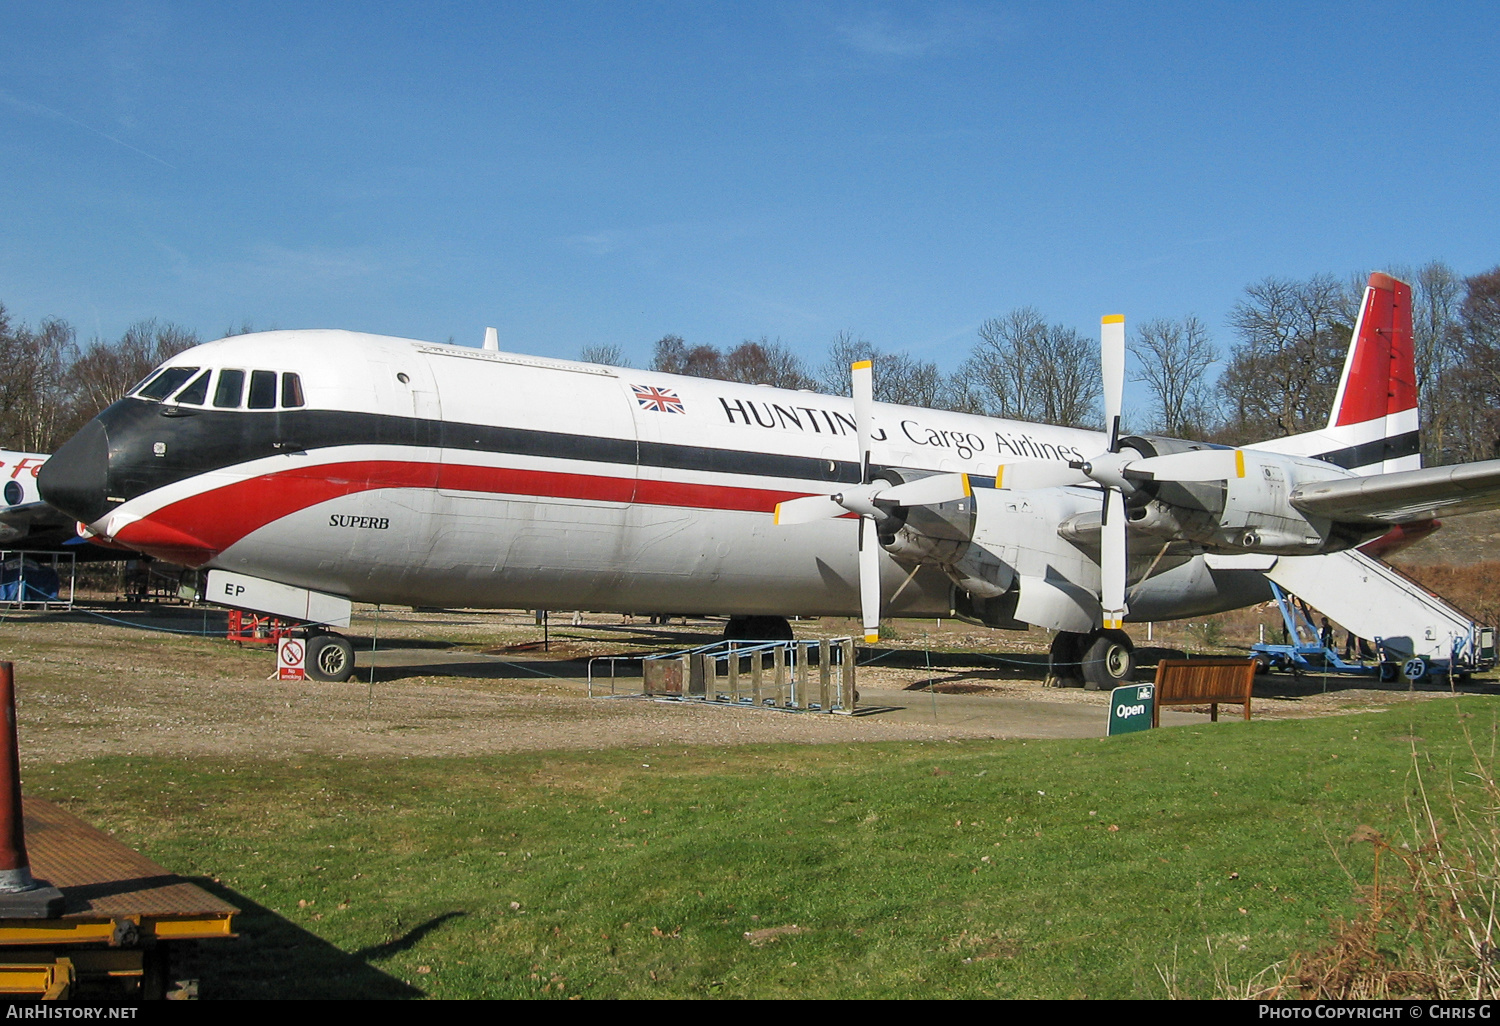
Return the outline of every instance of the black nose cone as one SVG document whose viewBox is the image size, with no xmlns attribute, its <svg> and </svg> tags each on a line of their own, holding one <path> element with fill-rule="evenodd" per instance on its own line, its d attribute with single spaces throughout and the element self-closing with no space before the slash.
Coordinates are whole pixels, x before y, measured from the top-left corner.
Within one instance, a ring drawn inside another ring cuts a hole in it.
<svg viewBox="0 0 1500 1026">
<path fill-rule="evenodd" d="M 107 501 L 109 460 L 107 431 L 103 425 L 96 419 L 86 425 L 42 466 L 38 478 L 38 489 L 43 500 L 55 508 L 84 523 L 92 523 L 109 511 L 114 505 Z"/>
</svg>

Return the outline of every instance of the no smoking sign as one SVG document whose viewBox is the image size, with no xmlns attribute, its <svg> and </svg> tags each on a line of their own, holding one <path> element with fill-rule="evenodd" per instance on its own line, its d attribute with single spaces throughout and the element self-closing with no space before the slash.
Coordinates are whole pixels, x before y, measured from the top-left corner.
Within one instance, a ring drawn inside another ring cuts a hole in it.
<svg viewBox="0 0 1500 1026">
<path fill-rule="evenodd" d="M 288 637 L 278 639 L 277 648 L 277 680 L 306 680 L 305 663 L 305 643 L 303 639 Z"/>
</svg>

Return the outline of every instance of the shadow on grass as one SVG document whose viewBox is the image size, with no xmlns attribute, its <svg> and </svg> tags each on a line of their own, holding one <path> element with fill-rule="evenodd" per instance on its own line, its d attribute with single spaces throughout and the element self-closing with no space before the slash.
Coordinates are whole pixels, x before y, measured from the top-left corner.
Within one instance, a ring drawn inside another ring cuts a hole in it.
<svg viewBox="0 0 1500 1026">
<path fill-rule="evenodd" d="M 450 912 L 422 923 L 394 941 L 348 953 L 242 894 L 204 878 L 192 878 L 192 883 L 243 910 L 235 917 L 236 940 L 201 942 L 196 959 L 202 997 L 209 999 L 408 999 L 424 997 L 426 992 L 388 974 L 371 963 L 411 949 L 430 932 L 464 912 Z"/>
<path fill-rule="evenodd" d="M 382 960 L 411 949 L 426 935 L 448 921 L 466 915 L 465 911 L 451 911 L 435 917 L 415 927 L 400 937 L 382 944 L 360 949 L 353 956 L 364 960 Z"/>
</svg>

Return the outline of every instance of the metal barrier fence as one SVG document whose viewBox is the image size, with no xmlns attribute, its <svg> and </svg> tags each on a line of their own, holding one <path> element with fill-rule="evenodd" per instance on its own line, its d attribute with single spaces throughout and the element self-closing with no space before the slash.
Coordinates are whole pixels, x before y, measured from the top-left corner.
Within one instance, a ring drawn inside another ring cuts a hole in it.
<svg viewBox="0 0 1500 1026">
<path fill-rule="evenodd" d="M 642 661 L 643 694 L 783 710 L 852 714 L 856 706 L 855 670 L 856 658 L 854 640 L 847 638 L 769 642 L 720 642 L 677 653 L 645 657 Z"/>
<path fill-rule="evenodd" d="M 0 550 L 0 606 L 11 607 L 69 610 L 73 606 L 76 580 L 76 554 L 68 552 Z"/>
</svg>

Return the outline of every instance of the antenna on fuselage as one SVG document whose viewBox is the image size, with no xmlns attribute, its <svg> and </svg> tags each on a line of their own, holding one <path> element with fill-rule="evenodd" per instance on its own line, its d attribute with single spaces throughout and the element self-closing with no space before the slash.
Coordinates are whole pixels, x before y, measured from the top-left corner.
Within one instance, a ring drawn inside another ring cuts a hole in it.
<svg viewBox="0 0 1500 1026">
<path fill-rule="evenodd" d="M 486 327 L 484 340 L 482 349 L 490 351 L 498 351 L 498 336 L 497 329 L 493 327 Z"/>
</svg>

